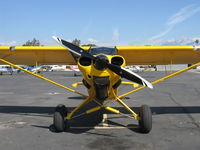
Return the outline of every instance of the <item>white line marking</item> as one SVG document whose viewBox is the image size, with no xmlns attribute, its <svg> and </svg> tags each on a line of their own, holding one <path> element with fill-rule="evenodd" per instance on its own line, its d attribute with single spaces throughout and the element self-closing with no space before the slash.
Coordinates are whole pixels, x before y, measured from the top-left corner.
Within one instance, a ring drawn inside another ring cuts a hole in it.
<svg viewBox="0 0 200 150">
<path fill-rule="evenodd" d="M 16 94 L 13 92 L 0 92 L 0 95 L 4 95 L 11 94 Z"/>
<path fill-rule="evenodd" d="M 70 127 L 70 129 L 130 129 L 135 128 L 137 127 L 133 127 L 121 126 L 106 126 L 108 127 L 102 126 L 96 126 L 94 127 Z"/>
</svg>

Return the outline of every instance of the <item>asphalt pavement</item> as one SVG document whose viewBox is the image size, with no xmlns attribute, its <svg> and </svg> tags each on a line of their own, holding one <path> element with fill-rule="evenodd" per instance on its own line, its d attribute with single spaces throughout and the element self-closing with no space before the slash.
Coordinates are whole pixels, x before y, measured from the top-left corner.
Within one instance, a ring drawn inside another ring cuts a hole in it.
<svg viewBox="0 0 200 150">
<path fill-rule="evenodd" d="M 136 111 L 141 105 L 146 104 L 150 106 L 153 114 L 153 126 L 152 131 L 148 134 L 142 134 L 138 132 L 138 123 L 136 120 L 123 116 L 110 113 L 103 115 L 104 122 L 101 122 L 102 112 L 98 112 L 90 115 L 84 115 L 79 118 L 71 119 L 70 124 L 71 128 L 61 133 L 56 133 L 52 126 L 54 109 L 57 104 L 65 104 L 70 111 L 82 102 L 83 98 L 76 94 L 31 76 L 24 73 L 9 75 L 4 75 L 0 76 L 0 149 L 5 150 L 9 150 L 13 149 L 18 150 L 45 150 L 43 149 L 52 150 L 64 149 L 83 150 L 110 150 L 121 149 L 125 150 L 142 149 L 162 150 L 175 149 L 183 149 L 200 150 L 200 72 L 192 72 L 188 72 L 162 82 L 154 86 L 154 90 L 148 89 L 144 89 L 128 96 L 123 101 Z M 42 72 L 42 75 L 48 78 L 70 87 L 72 83 L 82 81 L 81 75 L 74 77 L 72 72 Z M 164 76 L 166 72 L 158 71 L 155 72 L 141 72 L 139 74 L 148 80 L 153 81 Z M 132 86 L 121 86 L 118 94 L 122 94 L 132 89 Z M 126 111 L 122 107 L 115 103 L 109 105 L 118 109 L 127 115 Z M 82 85 L 74 89 L 87 95 L 87 91 Z M 85 107 L 90 107 L 94 104 L 90 103 Z"/>
</svg>

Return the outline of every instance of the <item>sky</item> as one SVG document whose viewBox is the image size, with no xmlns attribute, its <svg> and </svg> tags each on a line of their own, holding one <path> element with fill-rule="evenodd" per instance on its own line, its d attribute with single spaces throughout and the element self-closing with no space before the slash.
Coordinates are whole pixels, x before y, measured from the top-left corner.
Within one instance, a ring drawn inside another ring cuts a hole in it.
<svg viewBox="0 0 200 150">
<path fill-rule="evenodd" d="M 200 39 L 200 0 L 133 0 L 56 0 L 0 0 L 0 45 L 23 45 L 27 40 L 31 40 L 34 38 L 40 40 L 41 44 L 48 46 L 56 46 L 57 44 L 52 38 L 53 35 L 71 41 L 76 38 L 81 40 L 81 44 L 95 44 L 99 46 L 112 46 L 116 45 L 125 46 L 148 45 L 182 45 L 193 44 L 196 39 Z"/>
</svg>

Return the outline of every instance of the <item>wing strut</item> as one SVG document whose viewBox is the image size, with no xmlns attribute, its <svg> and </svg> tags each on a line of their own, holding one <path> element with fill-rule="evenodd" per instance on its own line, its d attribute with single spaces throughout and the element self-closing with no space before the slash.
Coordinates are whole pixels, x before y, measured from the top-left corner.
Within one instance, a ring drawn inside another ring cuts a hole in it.
<svg viewBox="0 0 200 150">
<path fill-rule="evenodd" d="M 14 64 L 3 59 L 0 59 L 0 61 L 13 67 L 21 70 L 29 74 L 41 79 L 53 84 L 57 86 L 61 87 L 70 91 L 78 94 L 84 97 L 89 97 L 85 95 L 84 94 L 80 93 L 79 92 L 74 90 L 70 88 L 60 84 L 44 77 L 34 73 L 30 71 L 24 69 Z"/>
</svg>

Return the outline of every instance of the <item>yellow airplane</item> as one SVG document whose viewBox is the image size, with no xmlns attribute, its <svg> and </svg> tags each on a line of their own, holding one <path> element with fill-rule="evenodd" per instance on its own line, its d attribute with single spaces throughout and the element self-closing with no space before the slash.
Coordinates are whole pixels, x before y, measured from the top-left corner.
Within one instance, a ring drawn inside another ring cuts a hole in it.
<svg viewBox="0 0 200 150">
<path fill-rule="evenodd" d="M 130 113 L 130 117 L 138 120 L 139 125 L 138 126 L 141 133 L 149 133 L 152 128 L 152 116 L 151 111 L 148 105 L 142 105 L 137 113 L 123 102 L 123 97 L 147 87 L 152 89 L 153 85 L 179 74 L 189 70 L 199 65 L 200 65 L 200 46 L 117 46 L 112 48 L 106 47 L 79 47 L 57 37 L 52 37 L 63 47 L 47 46 L 37 46 L 39 47 L 31 46 L 0 46 L 0 64 L 5 64 L 10 65 L 25 72 L 70 91 L 85 97 L 85 100 L 71 112 L 67 112 L 66 106 L 61 104 L 56 107 L 53 120 L 54 126 L 57 132 L 62 132 L 68 127 L 70 127 L 69 120 L 80 115 L 75 115 L 76 112 L 91 101 L 93 101 L 98 105 L 85 111 L 84 114 L 89 114 L 97 111 L 101 109 L 117 114 L 124 114 L 117 109 L 107 106 L 111 101 L 115 101 L 121 105 Z M 77 64 L 83 75 L 83 81 L 72 84 L 75 87 L 82 84 L 88 89 L 88 95 L 85 95 L 73 89 L 60 84 L 46 78 L 40 75 L 33 73 L 18 66 L 23 64 L 24 65 L 62 65 L 73 65 Z M 149 82 L 137 74 L 129 70 L 124 68 L 127 65 L 166 65 L 168 64 L 195 64 L 189 67 L 152 82 Z M 122 84 L 127 84 L 135 86 L 142 85 L 141 86 L 126 93 L 118 96 L 118 87 Z M 132 82 L 125 81 L 121 81 L 122 77 Z"/>
</svg>

